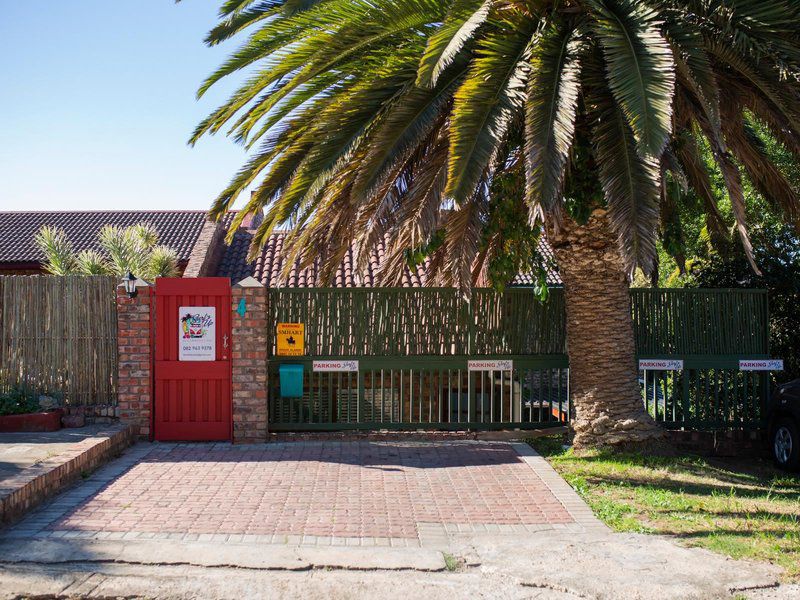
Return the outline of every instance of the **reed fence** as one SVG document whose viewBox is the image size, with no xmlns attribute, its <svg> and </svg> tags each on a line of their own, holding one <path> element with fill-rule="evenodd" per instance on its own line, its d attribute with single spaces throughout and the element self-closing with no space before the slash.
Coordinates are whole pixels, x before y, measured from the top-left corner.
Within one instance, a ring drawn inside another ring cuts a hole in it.
<svg viewBox="0 0 800 600">
<path fill-rule="evenodd" d="M 115 294 L 116 281 L 113 277 L 99 276 L 56 277 L 52 276 L 3 276 L 0 282 L 0 391 L 16 386 L 60 398 L 68 405 L 103 405 L 115 403 L 117 380 L 117 328 Z"/>
</svg>

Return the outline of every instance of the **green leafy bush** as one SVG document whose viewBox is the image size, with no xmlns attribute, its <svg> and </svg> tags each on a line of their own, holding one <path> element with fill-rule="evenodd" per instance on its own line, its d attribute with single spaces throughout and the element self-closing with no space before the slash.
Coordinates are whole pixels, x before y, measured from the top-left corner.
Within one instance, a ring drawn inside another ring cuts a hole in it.
<svg viewBox="0 0 800 600">
<path fill-rule="evenodd" d="M 39 412 L 39 405 L 37 396 L 30 391 L 18 386 L 16 386 L 5 392 L 0 392 L 0 416 Z"/>
</svg>

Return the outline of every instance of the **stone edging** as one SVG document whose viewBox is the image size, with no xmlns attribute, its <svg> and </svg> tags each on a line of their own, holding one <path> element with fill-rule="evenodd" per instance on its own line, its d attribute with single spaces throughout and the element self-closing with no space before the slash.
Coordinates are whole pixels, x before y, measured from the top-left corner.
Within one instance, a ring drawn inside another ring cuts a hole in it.
<svg viewBox="0 0 800 600">
<path fill-rule="evenodd" d="M 53 496 L 80 477 L 112 459 L 135 441 L 135 432 L 133 426 L 110 426 L 109 428 L 77 443 L 70 449 L 24 470 L 24 472 L 5 481 L 0 489 L 0 524 L 10 524 L 47 499 Z"/>
<path fill-rule="evenodd" d="M 510 444 L 521 458 L 532 468 L 556 498 L 565 508 L 575 522 L 590 531 L 609 531 L 608 527 L 594 515 L 591 509 L 577 493 L 553 468 L 545 459 L 526 443 L 512 442 Z"/>
</svg>

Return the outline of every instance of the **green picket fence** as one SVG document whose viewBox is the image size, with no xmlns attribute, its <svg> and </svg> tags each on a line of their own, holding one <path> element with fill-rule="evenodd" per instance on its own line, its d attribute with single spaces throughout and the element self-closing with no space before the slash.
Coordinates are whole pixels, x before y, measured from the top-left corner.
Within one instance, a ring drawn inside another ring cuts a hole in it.
<svg viewBox="0 0 800 600">
<path fill-rule="evenodd" d="M 644 372 L 641 379 L 643 398 L 648 413 L 658 422 L 671 429 L 711 430 L 730 429 L 758 429 L 764 425 L 764 417 L 768 402 L 770 381 L 769 374 L 762 372 L 752 372 L 721 368 L 707 369 L 696 369 L 688 368 L 681 371 L 654 371 Z"/>
<path fill-rule="evenodd" d="M 278 382 L 278 366 L 271 363 L 269 405 L 270 428 L 275 431 L 347 429 L 498 429 L 509 428 L 532 429 L 562 425 L 569 420 L 569 383 L 566 357 L 553 357 L 550 361 L 516 356 L 513 370 L 469 371 L 466 359 L 449 357 L 435 359 L 427 357 L 385 360 L 359 357 L 359 372 L 313 372 L 312 361 L 305 361 L 303 398 L 281 398 Z"/>
<path fill-rule="evenodd" d="M 305 322 L 306 357 L 394 356 L 452 356 L 509 354 L 526 355 L 565 353 L 565 326 L 563 290 L 554 288 L 547 303 L 538 302 L 529 288 L 516 288 L 502 294 L 486 289 L 475 290 L 470 304 L 463 301 L 457 290 L 450 288 L 307 288 L 269 290 L 268 304 L 271 335 L 279 322 Z M 276 351 L 272 334 L 269 342 L 271 355 Z"/>
<path fill-rule="evenodd" d="M 293 358 L 274 357 L 274 340 L 270 337 L 270 427 L 275 430 L 350 429 L 467 429 L 538 428 L 563 424 L 570 416 L 563 289 L 553 289 L 547 303 L 538 302 L 529 288 L 512 288 L 503 293 L 483 289 L 475 290 L 468 304 L 452 289 L 323 288 L 269 290 L 270 335 L 281 321 L 305 323 L 305 356 Z M 666 427 L 694 429 L 751 428 L 762 424 L 768 393 L 768 374 L 738 372 L 738 358 L 768 358 L 768 310 L 766 290 L 661 290 L 639 289 L 631 291 L 632 316 L 639 358 L 680 358 L 686 362 L 683 372 L 642 372 L 642 398 L 648 411 Z M 277 371 L 282 361 L 305 365 L 303 398 L 281 398 Z M 320 373 L 312 371 L 313 360 L 358 359 L 359 372 Z M 468 372 L 467 360 L 483 358 L 513 359 L 512 371 Z"/>
<path fill-rule="evenodd" d="M 631 293 L 632 314 L 637 351 L 640 356 L 708 356 L 742 355 L 755 356 L 768 354 L 768 299 L 766 290 L 734 289 L 634 289 Z"/>
</svg>

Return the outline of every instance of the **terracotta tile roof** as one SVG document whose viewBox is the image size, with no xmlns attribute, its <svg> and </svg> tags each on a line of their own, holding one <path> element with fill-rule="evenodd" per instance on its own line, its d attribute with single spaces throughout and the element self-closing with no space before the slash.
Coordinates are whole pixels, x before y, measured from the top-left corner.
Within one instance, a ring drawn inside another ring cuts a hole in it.
<svg viewBox="0 0 800 600">
<path fill-rule="evenodd" d="M 284 264 L 283 248 L 286 232 L 276 232 L 271 235 L 255 262 L 247 263 L 247 254 L 254 230 L 239 229 L 235 234 L 231 245 L 227 247 L 217 270 L 217 276 L 230 277 L 234 283 L 252 275 L 267 287 L 277 287 Z M 366 271 L 360 272 L 354 267 L 355 259 L 353 250 L 348 251 L 337 271 L 331 287 L 374 287 L 377 274 L 385 257 L 385 243 L 379 243 L 373 251 Z M 285 283 L 285 287 L 320 287 L 320 282 L 317 264 L 301 270 L 296 264 Z M 423 287 L 426 282 L 426 265 L 418 265 L 415 270 L 406 268 L 402 280 L 402 287 Z M 519 274 L 511 285 L 531 285 L 533 281 L 530 275 Z M 553 285 L 559 285 L 562 281 L 554 269 L 548 272 L 548 282 Z M 545 242 L 541 250 L 552 259 L 550 247 Z"/>
<path fill-rule="evenodd" d="M 546 239 L 540 239 L 539 252 L 546 263 L 547 285 L 562 285 L 562 281 L 558 270 L 556 261 L 551 247 Z M 510 285 L 515 286 L 532 286 L 535 282 L 533 276 L 529 273 L 518 273 Z"/>
<path fill-rule="evenodd" d="M 48 225 L 63 228 L 76 251 L 97 247 L 97 234 L 102 227 L 108 224 L 124 227 L 141 223 L 151 223 L 159 233 L 159 242 L 174 249 L 182 262 L 187 261 L 205 220 L 206 211 L 94 211 L 58 212 L 0 212 L 0 263 L 38 263 L 43 257 L 34 242 L 35 233 L 44 225 Z"/>
</svg>

